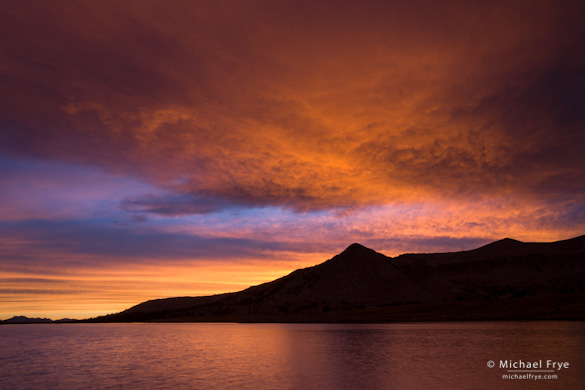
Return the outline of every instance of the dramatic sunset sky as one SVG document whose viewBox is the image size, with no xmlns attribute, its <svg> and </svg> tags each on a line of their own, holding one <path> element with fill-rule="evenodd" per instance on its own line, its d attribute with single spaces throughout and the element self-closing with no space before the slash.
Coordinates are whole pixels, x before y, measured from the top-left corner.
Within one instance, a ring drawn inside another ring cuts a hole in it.
<svg viewBox="0 0 585 390">
<path fill-rule="evenodd" d="M 257 0 L 181 1 L 19 1 L 1 1 L 0 11 L 0 320 L 16 315 L 84 318 L 119 311 L 148 299 L 236 291 L 327 260 L 355 241 L 392 257 L 401 253 L 469 250 L 506 236 L 525 241 L 555 241 L 585 234 L 585 7 L 582 1 L 382 1 Z"/>
</svg>

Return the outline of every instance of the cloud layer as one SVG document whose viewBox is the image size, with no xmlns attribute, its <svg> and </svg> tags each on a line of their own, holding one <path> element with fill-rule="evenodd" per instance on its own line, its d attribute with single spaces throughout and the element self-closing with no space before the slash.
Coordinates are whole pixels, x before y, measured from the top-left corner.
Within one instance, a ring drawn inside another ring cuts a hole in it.
<svg viewBox="0 0 585 390">
<path fill-rule="evenodd" d="M 585 60 L 584 4 L 578 1 L 402 2 L 323 1 L 244 1 L 97 1 L 12 2 L 2 5 L 0 32 L 4 38 L 0 43 L 0 155 L 1 265 L 8 277 L 32 280 L 41 276 L 15 270 L 22 258 L 47 271 L 63 253 L 80 267 L 140 266 L 171 261 L 223 259 L 225 265 L 251 260 L 284 259 L 296 265 L 313 263 L 357 240 L 387 253 L 466 249 L 506 235 L 525 240 L 554 240 L 582 234 L 585 224 Z"/>
<path fill-rule="evenodd" d="M 465 4 L 452 3 L 399 5 L 382 2 L 359 8 L 354 2 L 281 2 L 271 5 L 248 2 L 180 2 L 171 8 L 165 2 L 133 3 L 66 2 L 59 6 L 11 4 L 5 15 L 5 33 L 11 38 L 4 45 L 2 116 L 4 124 L 3 147 L 11 152 L 102 166 L 113 172 L 130 172 L 150 182 L 170 187 L 183 196 L 214 198 L 245 205 L 276 205 L 299 211 L 380 204 L 443 197 L 509 193 L 550 197 L 569 192 L 582 194 L 583 145 L 584 60 L 578 3 L 564 2 Z M 169 207 L 151 207 L 154 211 L 199 212 L 184 200 L 185 211 L 171 200 Z"/>
</svg>

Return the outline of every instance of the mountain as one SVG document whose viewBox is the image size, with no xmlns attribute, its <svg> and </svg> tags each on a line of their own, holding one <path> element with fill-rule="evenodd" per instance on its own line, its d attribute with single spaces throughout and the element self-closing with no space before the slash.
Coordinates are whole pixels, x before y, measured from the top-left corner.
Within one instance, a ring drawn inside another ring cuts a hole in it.
<svg viewBox="0 0 585 390">
<path fill-rule="evenodd" d="M 239 292 L 202 297 L 187 297 L 160 299 L 144 302 L 120 313 L 97 318 L 89 321 L 239 321 L 276 322 L 395 321 L 541 319 L 585 319 L 585 286 L 582 282 L 585 272 L 585 235 L 573 239 L 548 243 L 525 243 L 510 239 L 504 239 L 470 251 L 427 254 L 406 254 L 391 258 L 359 244 L 352 244 L 346 250 L 321 264 L 297 270 L 286 276 Z"/>
<path fill-rule="evenodd" d="M 54 322 L 50 319 L 46 318 L 31 318 L 24 316 L 15 316 L 11 318 L 0 322 L 3 323 L 49 323 Z"/>
<path fill-rule="evenodd" d="M 66 318 L 55 320 L 50 319 L 46 318 L 31 318 L 24 316 L 14 316 L 14 317 L 0 322 L 0 324 L 19 324 L 42 323 L 60 323 L 77 322 L 78 320 Z"/>
</svg>

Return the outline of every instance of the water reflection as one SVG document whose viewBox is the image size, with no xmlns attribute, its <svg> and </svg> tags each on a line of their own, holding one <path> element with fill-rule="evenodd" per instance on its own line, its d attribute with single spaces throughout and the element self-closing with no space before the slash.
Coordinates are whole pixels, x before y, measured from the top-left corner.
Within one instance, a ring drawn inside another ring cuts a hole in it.
<svg viewBox="0 0 585 390">
<path fill-rule="evenodd" d="M 100 389 L 151 388 L 168 389 L 441 389 L 522 389 L 580 389 L 585 381 L 585 326 L 577 322 L 510 322 L 505 323 L 455 323 L 368 325 L 281 324 L 84 324 L 0 326 L 0 366 L 2 387 L 14 389 L 44 388 L 49 389 L 91 388 Z M 485 364 L 490 360 L 532 360 L 570 361 L 570 369 L 558 373 L 559 379 L 536 382 L 501 379 L 506 370 L 496 367 L 491 369 Z"/>
</svg>

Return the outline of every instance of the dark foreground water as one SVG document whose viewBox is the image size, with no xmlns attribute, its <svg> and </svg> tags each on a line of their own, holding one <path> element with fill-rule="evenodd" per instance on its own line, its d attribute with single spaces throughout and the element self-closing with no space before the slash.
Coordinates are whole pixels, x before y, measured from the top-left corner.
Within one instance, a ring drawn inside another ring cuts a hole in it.
<svg viewBox="0 0 585 390">
<path fill-rule="evenodd" d="M 0 326 L 0 389 L 359 389 L 585 389 L 585 324 L 576 322 L 501 322 L 497 323 L 438 323 L 371 325 L 279 324 L 56 324 Z M 569 363 L 567 368 L 548 373 L 547 360 Z M 531 372 L 509 372 L 514 361 L 520 370 L 526 371 L 527 363 L 542 362 L 537 371 L 532 364 Z M 503 379 L 503 375 L 509 375 L 524 379 Z M 499 367 L 508 360 L 508 368 Z M 548 375 L 556 375 L 556 379 L 546 379 Z M 488 367 L 492 360 L 495 367 Z M 542 376 L 538 381 L 531 378 Z"/>
</svg>

